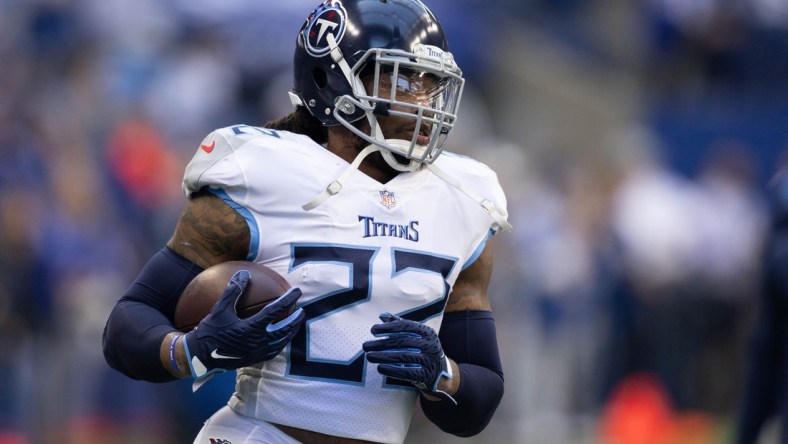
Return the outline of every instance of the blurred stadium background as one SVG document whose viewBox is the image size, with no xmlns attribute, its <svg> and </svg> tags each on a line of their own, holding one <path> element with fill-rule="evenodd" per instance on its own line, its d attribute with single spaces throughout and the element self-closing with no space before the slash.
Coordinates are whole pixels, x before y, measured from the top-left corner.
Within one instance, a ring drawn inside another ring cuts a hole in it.
<svg viewBox="0 0 788 444">
<path fill-rule="evenodd" d="M 496 169 L 508 194 L 514 232 L 494 240 L 498 256 L 492 293 L 507 380 L 504 401 L 488 430 L 464 442 L 637 444 L 726 443 L 735 433 L 749 338 L 758 304 L 757 272 L 767 217 L 763 191 L 788 149 L 788 2 L 781 0 L 430 0 L 468 80 L 459 126 L 449 149 L 476 157 Z M 214 128 L 236 123 L 260 124 L 289 112 L 290 69 L 294 35 L 317 0 L 260 1 L 244 0 L 3 0 L 0 7 L 0 297 L 0 444 L 57 443 L 189 443 L 205 418 L 228 398 L 233 375 L 225 375 L 192 395 L 188 381 L 162 385 L 130 381 L 107 367 L 101 353 L 101 332 L 109 310 L 147 258 L 167 240 L 185 201 L 179 187 L 182 171 L 202 137 Z M 417 413 L 407 442 L 461 442 L 436 431 Z M 772 426 L 761 441 L 776 442 Z"/>
</svg>

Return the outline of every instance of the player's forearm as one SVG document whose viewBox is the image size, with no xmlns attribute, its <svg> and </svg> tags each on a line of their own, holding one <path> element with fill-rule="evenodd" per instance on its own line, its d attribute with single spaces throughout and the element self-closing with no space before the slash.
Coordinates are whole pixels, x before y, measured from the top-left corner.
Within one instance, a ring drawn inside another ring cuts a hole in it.
<svg viewBox="0 0 788 444">
<path fill-rule="evenodd" d="M 170 363 L 169 347 L 174 329 L 170 317 L 179 296 L 185 287 L 202 269 L 167 248 L 163 248 L 152 257 L 115 307 L 110 315 L 104 331 L 104 355 L 110 366 L 132 378 L 155 382 L 162 382 L 176 379 Z M 181 340 L 176 346 L 177 358 L 185 362 Z M 162 356 L 166 347 L 166 361 Z"/>
<path fill-rule="evenodd" d="M 426 417 L 445 432 L 458 436 L 467 437 L 478 434 L 487 426 L 498 406 L 503 395 L 504 389 L 503 378 L 495 372 L 487 368 L 471 364 L 459 364 L 456 375 L 460 375 L 460 383 L 458 389 L 451 395 L 457 402 L 456 406 L 447 400 L 434 401 L 422 397 L 421 406 Z"/>
<path fill-rule="evenodd" d="M 499 356 L 494 321 L 492 315 L 489 311 L 446 312 L 440 334 L 440 339 L 446 354 L 453 359 L 454 376 L 451 381 L 445 380 L 441 381 L 447 393 L 455 399 L 457 405 L 445 400 L 436 401 L 422 396 L 421 403 L 422 409 L 427 417 L 445 432 L 464 437 L 475 435 L 482 431 L 490 421 L 502 398 L 504 387 L 503 373 Z"/>
<path fill-rule="evenodd" d="M 154 309 L 138 302 L 127 300 L 123 300 L 117 304 L 109 318 L 104 331 L 103 344 L 104 355 L 107 362 L 111 367 L 134 379 L 152 382 L 166 382 L 176 378 L 161 364 L 160 355 L 160 345 L 165 337 L 173 328 L 166 317 Z M 147 322 L 140 322 L 143 318 Z"/>
</svg>

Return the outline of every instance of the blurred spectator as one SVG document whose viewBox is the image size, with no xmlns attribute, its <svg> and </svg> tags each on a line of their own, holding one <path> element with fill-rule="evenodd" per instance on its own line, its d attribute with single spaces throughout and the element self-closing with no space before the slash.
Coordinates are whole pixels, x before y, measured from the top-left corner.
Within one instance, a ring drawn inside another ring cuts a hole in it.
<svg viewBox="0 0 788 444">
<path fill-rule="evenodd" d="M 696 211 L 699 218 L 699 237 L 702 244 L 699 250 L 700 256 L 696 258 L 703 280 L 714 297 L 735 301 L 742 301 L 749 298 L 758 273 L 762 239 L 768 222 L 767 207 L 757 188 L 757 170 L 752 147 L 735 140 L 720 140 L 713 143 L 698 175 L 698 179 L 701 201 Z"/>
<path fill-rule="evenodd" d="M 662 158 L 662 148 L 651 132 L 635 129 L 624 132 L 613 141 L 617 151 L 630 158 L 624 162 L 624 176 L 613 196 L 611 212 L 611 229 L 614 237 L 618 260 L 619 281 L 609 295 L 611 330 L 603 361 L 606 367 L 603 393 L 608 394 L 622 380 L 630 374 L 644 372 L 656 375 L 664 385 L 671 401 L 683 392 L 681 375 L 686 363 L 687 351 L 678 349 L 687 343 L 677 329 L 682 320 L 677 317 L 679 304 L 686 298 L 685 289 L 692 280 L 694 265 L 693 261 L 698 241 L 694 233 L 693 209 L 698 198 L 695 185 L 670 171 Z"/>
<path fill-rule="evenodd" d="M 693 315 L 687 317 L 688 329 L 686 342 L 694 344 L 692 360 L 683 390 L 688 406 L 722 416 L 732 415 L 741 384 L 743 369 L 741 357 L 745 355 L 746 328 L 751 320 L 756 299 L 753 289 L 757 287 L 763 238 L 767 223 L 766 207 L 756 188 L 756 170 L 750 147 L 738 141 L 720 140 L 713 144 L 698 176 L 700 198 L 695 209 L 696 233 L 699 243 L 695 260 L 697 273 L 694 279 L 692 300 L 688 308 Z M 726 368 L 727 372 L 716 372 L 720 368 Z"/>
<path fill-rule="evenodd" d="M 698 240 L 694 234 L 693 212 L 699 197 L 696 185 L 670 170 L 664 157 L 665 152 L 655 134 L 646 129 L 634 128 L 617 135 L 613 141 L 616 151 L 625 157 L 624 176 L 614 195 L 611 211 L 611 223 L 620 250 L 623 271 L 637 287 L 636 291 L 647 298 L 685 282 L 694 268 L 694 257 Z"/>
</svg>

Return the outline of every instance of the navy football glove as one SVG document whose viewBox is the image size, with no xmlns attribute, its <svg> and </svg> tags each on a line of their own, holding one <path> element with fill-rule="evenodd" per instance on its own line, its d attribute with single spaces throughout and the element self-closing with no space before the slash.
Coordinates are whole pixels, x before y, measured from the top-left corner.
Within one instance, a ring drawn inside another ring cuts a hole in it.
<svg viewBox="0 0 788 444">
<path fill-rule="evenodd" d="M 367 341 L 363 345 L 367 361 L 378 364 L 378 372 L 386 376 L 410 382 L 423 393 L 438 397 L 456 404 L 456 402 L 449 394 L 437 389 L 441 378 L 453 379 L 450 363 L 444 353 L 438 336 L 434 329 L 418 322 L 404 319 L 389 313 L 384 313 L 379 316 L 383 323 L 374 325 L 371 330 L 373 336 L 385 338 Z"/>
<path fill-rule="evenodd" d="M 278 322 L 274 322 L 293 306 L 301 295 L 301 291 L 296 287 L 290 289 L 255 315 L 245 319 L 240 319 L 234 307 L 250 280 L 250 272 L 241 269 L 230 280 L 224 292 L 207 316 L 191 331 L 184 336 L 184 345 L 192 375 L 195 379 L 195 390 L 214 374 L 254 364 L 271 359 L 277 355 L 298 332 L 304 320 L 304 312 L 300 308 L 284 319 Z"/>
</svg>

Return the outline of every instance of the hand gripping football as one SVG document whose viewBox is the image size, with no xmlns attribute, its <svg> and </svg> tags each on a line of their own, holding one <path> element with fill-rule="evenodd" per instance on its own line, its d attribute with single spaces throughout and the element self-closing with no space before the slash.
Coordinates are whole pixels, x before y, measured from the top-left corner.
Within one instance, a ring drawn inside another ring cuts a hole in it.
<svg viewBox="0 0 788 444">
<path fill-rule="evenodd" d="M 210 311 L 223 292 L 232 276 L 239 270 L 246 270 L 250 273 L 251 279 L 245 290 L 236 303 L 236 312 L 241 319 L 245 318 L 257 313 L 288 290 L 291 286 L 283 277 L 270 268 L 254 262 L 244 261 L 229 261 L 209 267 L 195 277 L 187 286 L 182 293 L 176 307 L 173 321 L 176 328 L 181 331 L 187 332 L 193 329 Z M 292 313 L 291 311 L 282 315 L 282 319 Z"/>
</svg>

